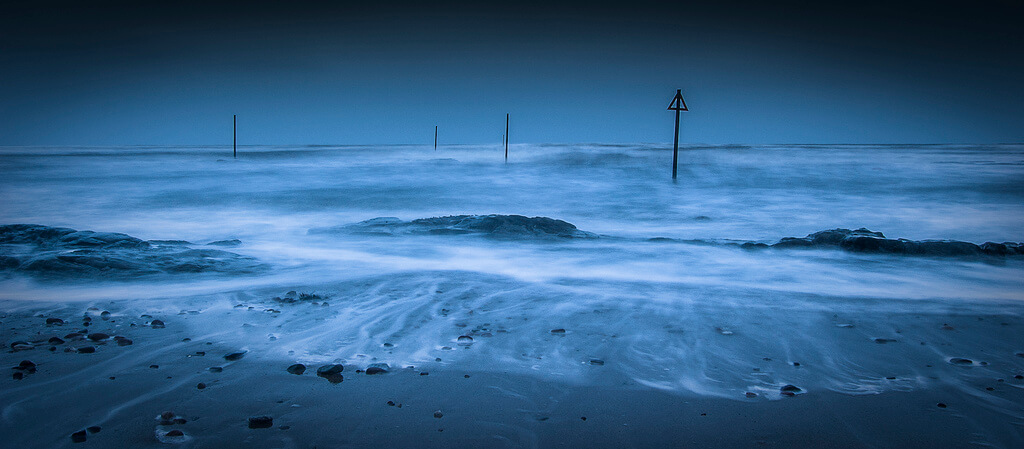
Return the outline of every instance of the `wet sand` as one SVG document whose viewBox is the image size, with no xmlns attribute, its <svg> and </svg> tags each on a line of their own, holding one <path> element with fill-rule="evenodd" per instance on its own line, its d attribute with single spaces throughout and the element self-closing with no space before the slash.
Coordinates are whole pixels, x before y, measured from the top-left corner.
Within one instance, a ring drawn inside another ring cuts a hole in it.
<svg viewBox="0 0 1024 449">
<path fill-rule="evenodd" d="M 256 348 L 231 362 L 223 356 L 240 351 L 213 335 L 195 335 L 187 321 L 219 318 L 185 313 L 166 318 L 166 328 L 153 327 L 151 318 L 112 315 L 103 320 L 98 309 L 85 311 L 91 326 L 69 321 L 62 325 L 45 325 L 46 315 L 30 304 L 7 302 L 1 325 L 6 348 L 0 356 L 0 366 L 15 367 L 24 359 L 35 363 L 35 373 L 10 368 L 2 380 L 0 427 L 4 447 L 387 447 L 1020 447 L 1024 442 L 1024 379 L 1015 379 L 1016 365 L 956 367 L 1006 375 L 968 377 L 974 384 L 965 390 L 959 378 L 947 384 L 940 369 L 926 388 L 861 395 L 842 394 L 818 388 L 802 390 L 792 397 L 760 394 L 756 397 L 721 398 L 661 390 L 636 383 L 608 365 L 591 365 L 587 383 L 555 376 L 475 370 L 472 364 L 440 362 L 418 367 L 392 367 L 387 374 L 369 375 L 359 372 L 373 362 L 345 363 L 344 380 L 334 384 L 316 375 L 316 365 L 309 365 L 302 375 L 289 374 L 286 369 L 293 362 L 265 356 Z M 63 344 L 40 343 L 11 350 L 12 341 L 44 340 L 84 329 L 130 338 L 133 344 L 121 346 L 113 338 L 95 342 L 70 338 Z M 249 428 L 249 417 L 268 416 L 274 420 L 270 428 Z M 99 433 L 86 433 L 86 442 L 74 443 L 71 434 L 98 425 Z M 167 411 L 186 422 L 161 426 L 159 414 Z M 97 348 L 94 353 L 64 352 L 87 345 Z M 13 372 L 24 372 L 22 380 L 12 379 Z M 183 436 L 165 435 L 178 429 Z"/>
</svg>

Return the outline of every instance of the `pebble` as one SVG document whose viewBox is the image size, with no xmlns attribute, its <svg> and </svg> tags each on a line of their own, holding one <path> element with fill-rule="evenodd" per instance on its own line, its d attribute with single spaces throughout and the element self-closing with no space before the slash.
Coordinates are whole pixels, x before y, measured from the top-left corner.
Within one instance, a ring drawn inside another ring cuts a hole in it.
<svg viewBox="0 0 1024 449">
<path fill-rule="evenodd" d="M 11 349 L 15 351 L 21 350 L 32 349 L 33 346 L 29 343 L 24 341 L 15 341 L 10 344 Z"/>
<path fill-rule="evenodd" d="M 589 363 L 592 365 L 598 366 L 602 366 L 606 363 L 602 360 L 598 359 L 591 359 Z"/>
<path fill-rule="evenodd" d="M 248 427 L 251 429 L 265 428 L 269 428 L 273 426 L 273 421 L 272 417 L 266 416 L 248 417 Z"/>
<path fill-rule="evenodd" d="M 1024 375 L 1023 375 L 1017 374 L 1019 375 L 1015 375 L 1014 378 L 1020 380 L 1020 379 L 1024 379 Z"/>
<path fill-rule="evenodd" d="M 197 389 L 202 390 L 206 388 L 208 386 L 204 383 L 201 382 L 197 384 Z"/>
<path fill-rule="evenodd" d="M 385 363 L 376 363 L 368 367 L 365 372 L 367 375 L 371 375 L 384 374 L 388 373 L 390 369 L 389 365 Z"/>
<path fill-rule="evenodd" d="M 103 333 L 93 333 L 88 335 L 87 339 L 94 341 L 101 341 L 109 339 L 111 337 L 107 334 Z"/>
<path fill-rule="evenodd" d="M 945 403 L 941 403 L 941 402 L 937 404 L 937 407 L 942 408 L 947 408 L 947 405 Z"/>
<path fill-rule="evenodd" d="M 442 418 L 443 416 L 443 412 L 442 414 L 441 410 L 438 410 L 434 412 L 433 415 L 435 418 Z"/>
<path fill-rule="evenodd" d="M 105 320 L 109 320 L 111 315 L 112 314 L 108 311 L 102 311 L 100 315 L 101 319 Z"/>
<path fill-rule="evenodd" d="M 151 321 L 150 326 L 155 329 L 161 328 L 165 328 L 166 327 L 164 322 L 163 321 L 158 319 L 155 319 Z"/>
<path fill-rule="evenodd" d="M 790 384 L 784 385 L 786 386 L 781 387 L 780 391 L 786 393 L 784 392 L 796 393 L 802 391 L 799 387 Z"/>
<path fill-rule="evenodd" d="M 473 338 L 467 335 L 461 335 L 463 336 L 459 336 L 457 340 L 458 344 L 465 346 L 473 343 Z"/>
<path fill-rule="evenodd" d="M 949 363 L 956 365 L 973 365 L 973 361 L 969 359 L 964 358 L 960 358 L 954 357 L 956 358 L 950 358 Z"/>
<path fill-rule="evenodd" d="M 298 375 L 302 375 L 306 369 L 306 366 L 302 364 L 293 364 L 287 368 L 287 372 L 291 374 Z"/>
<path fill-rule="evenodd" d="M 159 367 L 159 365 L 153 364 L 149 366 L 149 368 L 154 369 L 158 369 Z"/>
<path fill-rule="evenodd" d="M 57 318 L 47 318 L 46 320 L 46 324 L 49 325 L 62 325 L 65 323 L 63 319 Z"/>
<path fill-rule="evenodd" d="M 234 352 L 236 353 L 231 353 L 224 356 L 224 359 L 228 361 L 236 361 L 242 359 L 246 353 L 247 352 Z"/>
<path fill-rule="evenodd" d="M 344 368 L 342 364 L 333 364 L 331 365 L 326 365 L 322 366 L 317 369 L 317 376 L 327 379 L 330 383 L 335 384 L 343 382 L 344 378 L 341 373 Z"/>
<path fill-rule="evenodd" d="M 82 430 L 71 434 L 71 438 L 72 442 L 76 443 L 80 443 L 85 442 L 87 438 L 87 434 L 86 430 Z"/>
<path fill-rule="evenodd" d="M 184 436 L 184 433 L 180 430 L 174 429 L 165 434 L 165 436 L 172 437 L 179 437 Z"/>
<path fill-rule="evenodd" d="M 559 329 L 554 329 L 550 331 L 550 333 L 555 334 L 564 334 L 566 333 L 565 329 L 561 328 L 557 328 Z"/>
<path fill-rule="evenodd" d="M 91 426 L 87 428 L 87 430 L 88 432 L 93 434 L 98 433 L 102 430 L 100 426 Z"/>
<path fill-rule="evenodd" d="M 388 402 L 387 400 L 387 405 L 390 406 L 395 406 L 395 403 L 393 401 L 389 400 Z"/>
<path fill-rule="evenodd" d="M 62 344 L 66 341 L 58 337 L 51 337 L 48 341 L 49 344 L 54 344 L 54 345 L 58 344 Z"/>
<path fill-rule="evenodd" d="M 210 372 L 215 373 L 219 373 L 223 371 L 223 368 L 221 367 L 210 367 L 209 370 Z"/>
<path fill-rule="evenodd" d="M 77 348 L 77 352 L 80 353 L 94 353 L 96 352 L 96 348 L 92 346 L 87 346 L 83 347 Z"/>
<path fill-rule="evenodd" d="M 757 394 L 753 392 L 746 392 L 745 395 L 748 398 L 756 398 L 757 396 Z"/>
<path fill-rule="evenodd" d="M 429 372 L 420 372 L 419 375 L 422 376 L 428 376 L 429 374 Z"/>
<path fill-rule="evenodd" d="M 584 416 L 580 418 L 582 421 L 586 421 L 588 419 Z"/>
</svg>

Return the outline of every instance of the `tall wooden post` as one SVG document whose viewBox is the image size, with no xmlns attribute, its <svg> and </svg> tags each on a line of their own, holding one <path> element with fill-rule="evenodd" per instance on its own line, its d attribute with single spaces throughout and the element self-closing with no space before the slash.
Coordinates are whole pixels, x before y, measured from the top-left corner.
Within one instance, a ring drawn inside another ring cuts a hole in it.
<svg viewBox="0 0 1024 449">
<path fill-rule="evenodd" d="M 506 116 L 506 120 L 505 143 L 505 160 L 507 163 L 508 156 L 509 126 L 509 115 L 507 112 Z"/>
<path fill-rule="evenodd" d="M 679 129 L 680 117 L 680 111 L 689 111 L 681 94 L 681 89 L 677 89 L 677 92 L 675 96 L 667 109 L 675 111 L 675 126 L 673 152 L 672 175 L 673 180 L 675 180 L 677 176 L 678 154 Z"/>
<path fill-rule="evenodd" d="M 438 126 L 436 125 L 435 125 L 435 130 L 434 147 L 435 152 L 437 148 L 437 146 Z"/>
<path fill-rule="evenodd" d="M 233 115 L 233 157 L 237 159 L 237 115 Z"/>
</svg>

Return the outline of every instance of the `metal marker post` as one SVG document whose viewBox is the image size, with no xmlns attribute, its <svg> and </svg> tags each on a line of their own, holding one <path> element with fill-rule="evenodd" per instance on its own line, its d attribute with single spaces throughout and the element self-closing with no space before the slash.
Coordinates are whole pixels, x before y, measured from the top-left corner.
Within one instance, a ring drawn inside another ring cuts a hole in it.
<svg viewBox="0 0 1024 449">
<path fill-rule="evenodd" d="M 675 111 L 675 127 L 674 144 L 672 170 L 672 176 L 673 180 L 677 178 L 678 149 L 679 131 L 680 111 L 688 111 L 688 110 L 681 94 L 681 89 L 677 89 L 677 92 L 675 96 L 667 109 Z"/>
<path fill-rule="evenodd" d="M 438 127 L 439 126 L 435 125 L 435 131 L 434 148 L 436 152 L 437 146 Z"/>
<path fill-rule="evenodd" d="M 237 115 L 233 115 L 233 157 L 237 159 Z"/>
<path fill-rule="evenodd" d="M 506 125 L 505 140 L 505 160 L 507 163 L 508 155 L 508 143 L 509 137 L 508 139 L 509 125 L 509 115 L 507 112 L 506 117 Z"/>
</svg>

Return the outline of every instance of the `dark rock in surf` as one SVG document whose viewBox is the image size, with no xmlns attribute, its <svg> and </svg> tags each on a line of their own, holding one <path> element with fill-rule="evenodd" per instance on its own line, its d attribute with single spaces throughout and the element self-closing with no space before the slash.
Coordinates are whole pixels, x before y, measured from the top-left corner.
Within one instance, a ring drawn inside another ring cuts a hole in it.
<svg viewBox="0 0 1024 449">
<path fill-rule="evenodd" d="M 103 429 L 99 426 L 91 426 L 86 429 L 89 433 L 94 434 L 98 433 Z"/>
<path fill-rule="evenodd" d="M 246 352 L 242 351 L 243 352 L 236 352 L 227 354 L 223 356 L 224 359 L 228 361 L 236 361 L 241 359 L 245 356 Z"/>
<path fill-rule="evenodd" d="M 286 369 L 288 373 L 296 375 L 301 375 L 306 371 L 306 366 L 302 364 L 293 364 Z"/>
<path fill-rule="evenodd" d="M 96 352 L 96 348 L 92 346 L 87 346 L 83 347 L 77 348 L 77 352 L 81 354 L 91 353 L 95 353 Z"/>
<path fill-rule="evenodd" d="M 943 257 L 965 257 L 985 255 L 996 256 L 1010 256 L 1024 254 L 1024 245 L 1012 242 L 997 243 L 987 242 L 979 246 L 973 243 L 953 240 L 914 240 L 886 238 L 882 233 L 863 229 L 852 230 L 839 228 L 817 232 L 801 238 L 787 237 L 770 246 L 777 249 L 800 248 L 833 248 L 851 252 L 863 253 Z M 762 243 L 748 242 L 739 245 L 744 248 L 761 247 Z"/>
<path fill-rule="evenodd" d="M 949 360 L 949 363 L 954 365 L 965 366 L 969 366 L 975 364 L 972 360 L 964 358 L 954 357 Z"/>
<path fill-rule="evenodd" d="M 330 228 L 321 228 L 311 229 L 309 233 L 351 233 L 371 235 L 480 235 L 500 239 L 515 239 L 530 238 L 539 239 L 576 238 L 597 238 L 596 234 L 580 230 L 570 223 L 560 220 L 544 217 L 527 217 L 519 215 L 493 215 L 462 215 L 426 218 L 409 221 L 405 221 L 392 217 L 380 217 L 353 224 Z"/>
<path fill-rule="evenodd" d="M 66 342 L 62 339 L 58 337 L 52 337 L 46 342 L 53 345 L 62 344 Z"/>
<path fill-rule="evenodd" d="M 82 431 L 75 432 L 71 434 L 71 439 L 73 443 L 81 443 L 87 440 L 87 430 L 80 430 Z"/>
<path fill-rule="evenodd" d="M 103 333 L 92 333 L 87 336 L 88 339 L 97 342 L 106 340 L 110 338 L 111 337 L 107 334 Z"/>
<path fill-rule="evenodd" d="M 49 325 L 62 325 L 66 322 L 63 319 L 50 317 L 52 318 L 46 318 L 46 324 Z"/>
<path fill-rule="evenodd" d="M 155 329 L 159 329 L 164 328 L 166 327 L 165 323 L 161 320 L 157 319 L 155 319 L 150 322 L 150 326 Z"/>
</svg>

